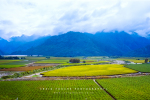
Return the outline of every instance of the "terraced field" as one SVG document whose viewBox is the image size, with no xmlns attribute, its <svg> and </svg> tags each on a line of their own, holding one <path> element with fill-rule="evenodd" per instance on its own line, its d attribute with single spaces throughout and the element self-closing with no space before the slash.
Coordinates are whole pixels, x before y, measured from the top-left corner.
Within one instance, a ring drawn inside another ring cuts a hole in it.
<svg viewBox="0 0 150 100">
<path fill-rule="evenodd" d="M 132 73 L 136 73 L 137 71 L 124 67 L 123 66 L 125 65 L 111 64 L 107 64 L 105 65 L 88 65 L 74 66 L 62 68 L 46 72 L 42 73 L 44 77 L 45 76 L 92 76 L 107 75 L 112 75 L 121 74 Z"/>
<path fill-rule="evenodd" d="M 0 100 L 3 96 L 5 97 L 14 99 L 23 100 L 112 100 L 112 98 L 105 92 L 92 80 L 57 80 L 53 81 L 53 80 L 51 81 L 0 81 Z M 9 100 L 8 98 L 7 100 Z"/>
<path fill-rule="evenodd" d="M 101 79 L 101 80 L 99 79 L 97 80 L 100 85 L 104 88 L 118 100 L 149 100 L 150 98 L 150 94 L 149 96 L 150 90 L 150 76 L 142 76 L 140 77 L 131 77 L 121 78 L 105 79 Z"/>
</svg>

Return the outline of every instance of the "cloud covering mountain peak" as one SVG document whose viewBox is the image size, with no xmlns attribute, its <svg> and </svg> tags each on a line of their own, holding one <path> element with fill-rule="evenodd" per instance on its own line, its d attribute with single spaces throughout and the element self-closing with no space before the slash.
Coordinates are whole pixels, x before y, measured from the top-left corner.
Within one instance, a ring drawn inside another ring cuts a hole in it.
<svg viewBox="0 0 150 100">
<path fill-rule="evenodd" d="M 13 36 L 21 36 L 22 34 L 29 35 L 35 34 L 40 35 L 56 35 L 60 33 L 65 33 L 69 31 L 77 31 L 82 32 L 95 33 L 98 31 L 110 31 L 114 30 L 123 31 L 129 32 L 132 31 L 136 32 L 142 36 L 147 36 L 150 32 L 150 27 L 149 29 L 150 23 L 150 1 L 148 0 L 93 0 L 52 0 L 26 0 L 22 1 L 18 0 L 1 0 L 0 3 L 0 15 L 1 13 L 0 22 L 0 37 L 7 39 Z"/>
</svg>

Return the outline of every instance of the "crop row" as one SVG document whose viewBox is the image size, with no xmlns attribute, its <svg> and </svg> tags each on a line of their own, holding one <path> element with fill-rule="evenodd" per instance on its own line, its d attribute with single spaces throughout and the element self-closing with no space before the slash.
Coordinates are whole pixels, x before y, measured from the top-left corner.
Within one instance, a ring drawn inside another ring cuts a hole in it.
<svg viewBox="0 0 150 100">
<path fill-rule="evenodd" d="M 126 65 L 125 67 L 129 68 L 142 72 L 150 72 L 150 64 L 134 64 L 132 65 Z"/>
<path fill-rule="evenodd" d="M 102 86 L 103 87 L 110 93 L 118 100 L 149 100 L 150 98 L 149 91 L 150 93 L 150 76 L 143 76 L 139 77 L 131 77 L 121 78 L 107 79 L 97 80 Z"/>
<path fill-rule="evenodd" d="M 0 60 L 0 64 L 4 64 L 14 62 L 21 61 L 19 60 Z"/>
<path fill-rule="evenodd" d="M 0 81 L 0 87 L 1 85 L 0 93 L 1 95 L 10 97 L 11 98 L 15 99 L 17 98 L 23 100 L 60 100 L 87 100 L 111 100 L 111 97 L 107 94 L 96 84 L 95 84 L 93 80 L 56 80 L 54 81 Z"/>
<path fill-rule="evenodd" d="M 124 67 L 123 66 L 125 65 L 111 64 L 106 64 L 104 65 L 86 65 L 74 66 L 63 68 L 50 71 L 42 73 L 44 77 L 45 76 L 92 76 L 107 75 L 112 75 L 121 74 L 132 73 L 136 73 L 137 71 Z"/>
</svg>

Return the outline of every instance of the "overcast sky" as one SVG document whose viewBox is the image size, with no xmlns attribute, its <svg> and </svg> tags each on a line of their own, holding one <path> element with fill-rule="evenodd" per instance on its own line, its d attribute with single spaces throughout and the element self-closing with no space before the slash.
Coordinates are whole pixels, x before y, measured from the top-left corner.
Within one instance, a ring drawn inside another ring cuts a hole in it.
<svg viewBox="0 0 150 100">
<path fill-rule="evenodd" d="M 141 35 L 143 36 L 147 36 L 147 34 L 150 34 L 150 0 L 0 0 L 0 37 L 7 39 L 11 37 L 12 36 L 21 36 L 22 34 L 29 35 L 35 34 L 40 35 L 56 35 L 62 33 L 64 33 L 70 31 L 76 31 L 83 32 L 94 33 L 98 31 L 111 31 L 116 30 L 121 31 L 125 31 L 129 33 L 132 31 L 136 32 Z"/>
</svg>

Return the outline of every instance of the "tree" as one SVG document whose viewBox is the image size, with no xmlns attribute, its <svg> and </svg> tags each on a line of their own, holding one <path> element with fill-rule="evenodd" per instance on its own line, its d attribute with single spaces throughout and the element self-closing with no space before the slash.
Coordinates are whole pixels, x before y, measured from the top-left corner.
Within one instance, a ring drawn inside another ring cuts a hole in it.
<svg viewBox="0 0 150 100">
<path fill-rule="evenodd" d="M 145 61 L 145 63 L 148 63 L 148 58 L 146 58 Z"/>
<path fill-rule="evenodd" d="M 45 58 L 50 59 L 49 55 L 48 57 Z"/>
<path fill-rule="evenodd" d="M 83 61 L 83 63 L 86 63 L 86 61 Z"/>
<path fill-rule="evenodd" d="M 80 59 L 70 59 L 69 62 L 72 63 L 80 63 Z"/>
</svg>

